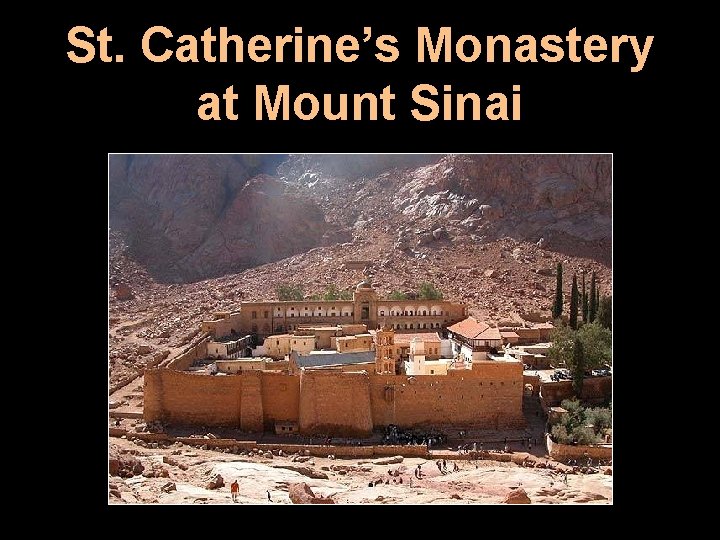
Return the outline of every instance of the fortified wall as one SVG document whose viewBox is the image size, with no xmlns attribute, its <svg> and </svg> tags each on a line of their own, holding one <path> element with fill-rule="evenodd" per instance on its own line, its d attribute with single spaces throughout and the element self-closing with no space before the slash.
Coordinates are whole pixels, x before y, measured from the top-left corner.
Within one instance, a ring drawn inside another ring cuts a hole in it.
<svg viewBox="0 0 720 540">
<path fill-rule="evenodd" d="M 146 421 L 162 420 L 169 423 L 234 426 L 246 431 L 272 430 L 277 421 L 298 422 L 301 433 L 340 436 L 355 436 L 369 434 L 374 428 L 394 424 L 404 427 L 445 424 L 474 426 L 491 429 L 523 426 L 522 404 L 523 386 L 522 365 L 518 362 L 485 361 L 475 363 L 472 370 L 456 370 L 444 376 L 409 376 L 369 373 L 365 371 L 345 372 L 326 370 L 305 370 L 296 375 L 265 371 L 253 371 L 224 376 L 188 373 L 165 368 L 148 369 L 145 374 L 144 401 L 144 417 Z"/>
<path fill-rule="evenodd" d="M 612 377 L 608 376 L 602 376 L 600 377 L 588 377 L 584 379 L 581 395 L 581 400 L 591 404 L 599 404 L 608 400 L 612 394 Z M 540 395 L 544 408 L 560 405 L 563 400 L 573 398 L 575 394 L 570 380 L 561 380 L 563 381 L 542 382 L 540 389 Z"/>
</svg>

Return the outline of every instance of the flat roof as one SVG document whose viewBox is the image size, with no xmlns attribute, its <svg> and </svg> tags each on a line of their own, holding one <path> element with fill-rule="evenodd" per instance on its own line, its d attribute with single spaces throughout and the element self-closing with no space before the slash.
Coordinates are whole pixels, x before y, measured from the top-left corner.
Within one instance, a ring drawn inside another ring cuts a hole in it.
<svg viewBox="0 0 720 540">
<path fill-rule="evenodd" d="M 421 341 L 428 342 L 440 342 L 441 340 L 439 336 L 436 332 L 420 332 L 418 333 L 395 333 L 394 338 L 394 343 L 397 345 L 410 344 L 411 340 L 418 337 Z"/>
<path fill-rule="evenodd" d="M 300 354 L 294 351 L 292 354 L 296 361 L 298 367 L 307 367 L 337 365 L 343 365 L 361 363 L 374 363 L 375 359 L 375 351 L 363 351 L 361 352 L 338 353 L 330 354 L 321 352 L 321 354 Z"/>
</svg>

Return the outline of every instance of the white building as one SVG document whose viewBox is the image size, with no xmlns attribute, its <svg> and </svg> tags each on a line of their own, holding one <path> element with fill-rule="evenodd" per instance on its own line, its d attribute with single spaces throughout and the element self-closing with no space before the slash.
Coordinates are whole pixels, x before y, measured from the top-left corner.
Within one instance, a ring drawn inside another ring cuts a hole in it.
<svg viewBox="0 0 720 540">
<path fill-rule="evenodd" d="M 449 362 L 453 361 L 447 359 L 429 360 L 426 359 L 425 350 L 425 343 L 421 339 L 415 338 L 410 341 L 409 360 L 404 362 L 405 374 L 409 376 L 422 375 L 447 375 Z"/>
</svg>

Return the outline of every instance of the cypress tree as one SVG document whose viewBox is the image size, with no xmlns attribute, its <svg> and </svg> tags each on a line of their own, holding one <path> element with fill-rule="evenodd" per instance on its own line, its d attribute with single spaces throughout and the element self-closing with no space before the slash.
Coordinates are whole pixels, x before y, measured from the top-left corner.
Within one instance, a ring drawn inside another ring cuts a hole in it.
<svg viewBox="0 0 720 540">
<path fill-rule="evenodd" d="M 596 279 L 596 275 L 594 271 L 591 280 L 589 306 L 589 314 L 588 318 L 589 322 L 593 322 L 597 311 L 597 302 Z"/>
<path fill-rule="evenodd" d="M 577 285 L 577 281 L 576 274 L 573 274 L 573 279 L 572 283 L 570 303 L 569 322 L 570 327 L 575 330 L 577 329 L 579 294 Z"/>
<path fill-rule="evenodd" d="M 562 280 L 562 263 L 559 262 L 557 265 L 557 278 L 556 285 L 555 298 L 552 309 L 552 313 L 553 319 L 557 319 L 561 317 L 562 313 L 563 305 Z"/>
<path fill-rule="evenodd" d="M 583 272 L 582 281 L 582 320 L 584 323 L 588 322 L 588 297 L 586 289 L 586 285 L 585 272 Z"/>
<path fill-rule="evenodd" d="M 577 336 L 574 341 L 573 352 L 573 388 L 577 397 L 580 398 L 582 390 L 585 368 L 585 357 L 582 343 Z"/>
<path fill-rule="evenodd" d="M 600 325 L 612 331 L 612 296 L 603 296 L 600 301 L 598 305 L 598 310 L 596 315 L 596 319 Z"/>
</svg>

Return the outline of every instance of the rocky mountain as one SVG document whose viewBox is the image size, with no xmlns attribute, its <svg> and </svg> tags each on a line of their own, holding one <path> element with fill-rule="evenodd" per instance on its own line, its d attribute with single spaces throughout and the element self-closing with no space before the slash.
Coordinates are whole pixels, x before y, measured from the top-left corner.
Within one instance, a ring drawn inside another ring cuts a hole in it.
<svg viewBox="0 0 720 540">
<path fill-rule="evenodd" d="M 291 156 L 277 169 L 285 181 L 298 183 L 324 210 L 328 221 L 351 230 L 355 236 L 389 233 L 397 234 L 397 248 L 406 249 L 432 241 L 432 232 L 440 229 L 434 236 L 467 237 L 477 243 L 509 237 L 517 240 L 535 242 L 568 255 L 590 257 L 609 266 L 611 254 L 611 155 L 512 155 L 380 156 L 385 166 L 384 170 L 365 173 L 364 161 L 351 155 L 344 171 L 339 156 Z"/>
<path fill-rule="evenodd" d="M 371 237 L 390 236 L 401 252 L 443 238 L 466 238 L 477 244 L 506 237 L 533 242 L 572 256 L 585 256 L 609 265 L 611 254 L 611 156 L 605 155 L 384 155 L 136 155 L 110 156 L 110 225 L 123 234 L 131 255 L 157 279 L 168 282 L 191 281 L 231 273 L 324 246 Z"/>
<path fill-rule="evenodd" d="M 285 193 L 285 184 L 261 172 L 269 166 L 271 170 L 276 156 L 264 156 L 249 161 L 246 156 L 214 155 L 151 155 L 123 156 L 110 157 L 110 226 L 123 234 L 133 257 L 150 271 L 153 276 L 162 281 L 193 281 L 204 277 L 219 275 L 282 258 L 320 245 L 324 235 L 332 233 L 320 208 L 309 200 Z"/>
</svg>

